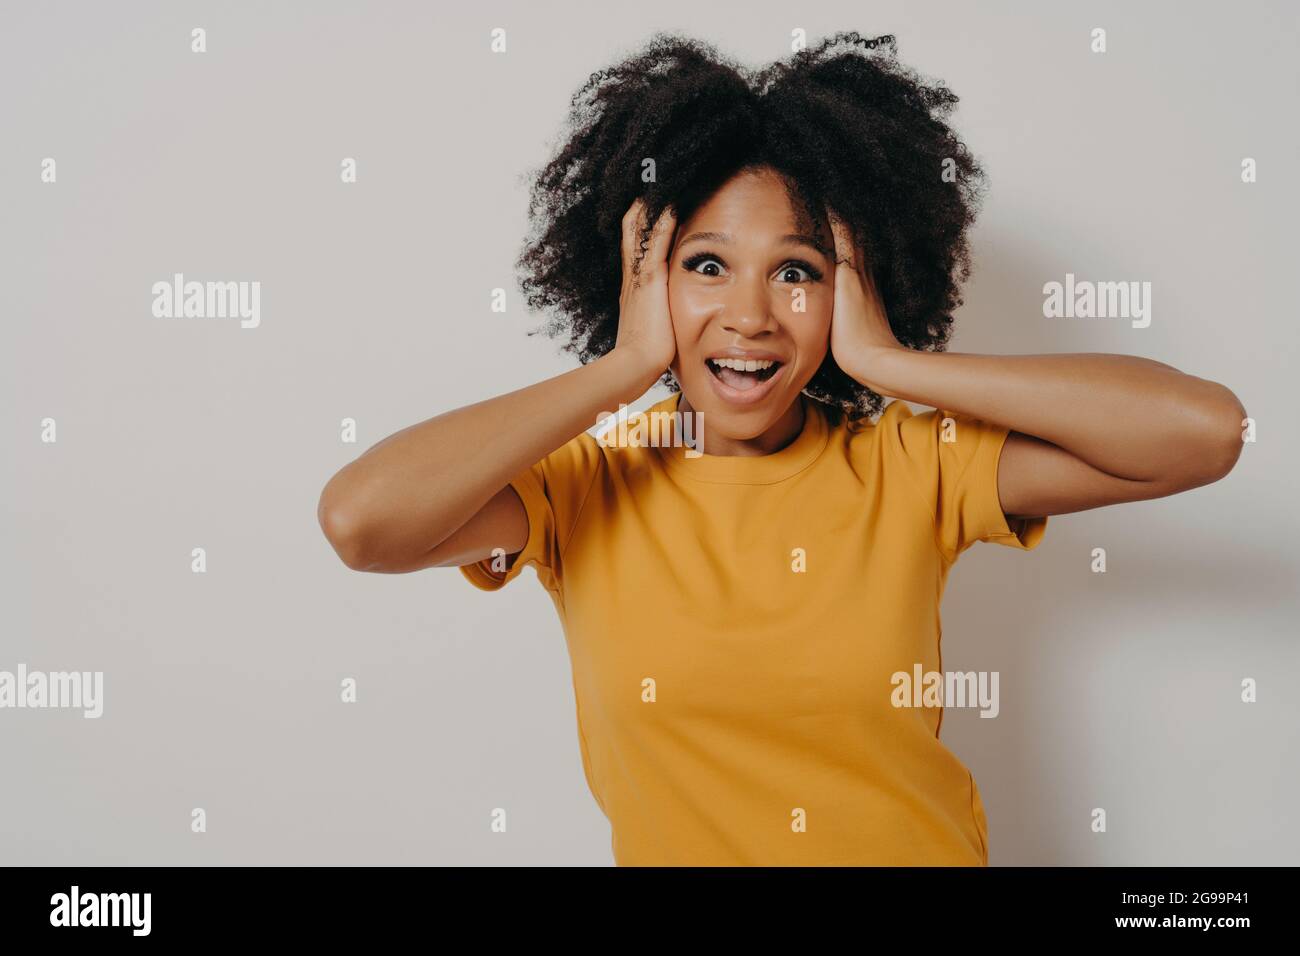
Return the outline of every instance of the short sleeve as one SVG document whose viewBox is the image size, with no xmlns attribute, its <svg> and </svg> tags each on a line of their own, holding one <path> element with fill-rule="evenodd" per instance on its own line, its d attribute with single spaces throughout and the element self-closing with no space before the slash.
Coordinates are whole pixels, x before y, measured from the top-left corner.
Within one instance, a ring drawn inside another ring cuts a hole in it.
<svg viewBox="0 0 1300 956">
<path fill-rule="evenodd" d="M 604 461 L 600 447 L 592 436 L 583 432 L 508 482 L 524 505 L 528 523 L 528 537 L 523 549 L 512 558 L 504 554 L 485 558 L 478 562 L 460 566 L 460 570 L 469 582 L 482 590 L 495 591 L 517 577 L 525 566 L 532 565 L 543 585 L 550 591 L 559 591 L 563 579 L 562 556 L 587 497 Z"/>
<path fill-rule="evenodd" d="M 1026 550 L 1037 548 L 1045 533 L 1047 516 L 1009 520 L 1003 511 L 998 494 L 998 469 L 1002 449 L 1010 429 L 941 408 L 918 414 L 901 401 L 893 402 L 881 417 L 887 440 L 894 444 L 907 463 L 908 471 L 933 513 L 937 545 L 949 563 L 978 540 Z"/>
</svg>

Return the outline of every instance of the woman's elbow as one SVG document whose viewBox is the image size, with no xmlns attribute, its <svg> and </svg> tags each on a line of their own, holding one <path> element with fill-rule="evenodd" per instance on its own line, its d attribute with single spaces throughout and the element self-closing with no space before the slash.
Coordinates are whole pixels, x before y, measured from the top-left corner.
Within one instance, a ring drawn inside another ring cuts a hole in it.
<svg viewBox="0 0 1300 956">
<path fill-rule="evenodd" d="M 362 526 L 353 509 L 334 499 L 327 484 L 318 502 L 317 519 L 325 537 L 341 561 L 350 569 L 360 571 L 368 570 L 370 564 L 362 549 Z"/>
<path fill-rule="evenodd" d="M 1216 383 L 1216 395 L 1213 401 L 1208 403 L 1201 417 L 1201 437 L 1195 457 L 1196 463 L 1193 469 L 1197 485 L 1210 483 L 1222 479 L 1234 468 L 1240 457 L 1245 443 L 1248 414 L 1237 396 L 1225 386 Z"/>
</svg>

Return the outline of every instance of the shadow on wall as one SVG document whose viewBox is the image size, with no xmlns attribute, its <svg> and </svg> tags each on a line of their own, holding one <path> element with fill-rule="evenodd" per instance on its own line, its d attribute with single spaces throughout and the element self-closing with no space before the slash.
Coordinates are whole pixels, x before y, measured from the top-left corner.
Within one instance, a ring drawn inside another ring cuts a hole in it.
<svg viewBox="0 0 1300 956">
<path fill-rule="evenodd" d="M 1232 674 L 1222 673 L 1217 655 L 1223 639 L 1242 632 L 1242 611 L 1297 604 L 1294 583 L 1300 576 L 1294 557 L 1260 544 L 1268 530 L 1244 530 L 1222 502 L 1249 500 L 1240 468 L 1221 482 L 1173 497 L 1052 517 L 1039 549 L 1028 553 L 987 543 L 976 544 L 959 558 L 950 575 L 942 609 L 944 670 L 1000 671 L 1000 710 L 995 720 L 980 718 L 977 709 L 946 710 L 939 735 L 975 775 L 988 819 L 991 865 L 1184 865 L 1194 863 L 1259 862 L 1247 844 L 1267 845 L 1276 798 L 1241 785 L 1266 738 L 1244 749 L 1236 744 L 1237 722 L 1267 715 L 1243 709 L 1231 687 L 1251 674 L 1249 653 Z M 1137 331 L 1127 346 L 1107 332 L 1085 345 L 1086 330 L 1042 318 L 1042 284 L 1055 277 L 1052 266 L 988 250 L 974 249 L 976 266 L 965 305 L 957 314 L 952 351 L 1016 354 L 1088 351 L 1157 355 L 1158 341 Z M 1254 800 L 1260 821 L 1234 816 L 1239 846 L 1194 847 L 1186 834 L 1208 826 L 1219 812 L 1219 792 L 1238 807 Z M 1108 810 L 1108 834 L 1091 832 L 1091 811 L 1099 806 Z M 1107 573 L 1092 571 L 1093 548 L 1107 548 Z M 1214 748 L 1218 759 L 1186 755 Z"/>
</svg>

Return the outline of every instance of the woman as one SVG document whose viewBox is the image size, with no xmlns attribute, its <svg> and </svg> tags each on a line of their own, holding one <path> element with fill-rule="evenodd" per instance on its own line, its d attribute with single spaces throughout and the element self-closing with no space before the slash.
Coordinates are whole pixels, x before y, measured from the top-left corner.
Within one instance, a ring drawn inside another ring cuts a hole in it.
<svg viewBox="0 0 1300 956">
<path fill-rule="evenodd" d="M 610 821 L 619 865 L 987 865 L 987 825 L 972 775 L 940 741 L 941 700 L 910 707 L 894 675 L 941 672 L 939 602 L 950 566 L 976 540 L 1032 550 L 1043 537 L 1047 516 L 1173 494 L 1222 478 L 1238 458 L 1243 407 L 1226 387 L 1142 358 L 1105 354 L 995 356 L 943 352 L 969 263 L 966 238 L 983 173 L 943 118 L 957 99 L 898 64 L 893 39 L 841 34 L 755 74 L 724 61 L 704 44 L 664 35 L 617 67 L 594 75 L 574 100 L 571 135 L 534 183 L 532 211 L 539 228 L 520 259 L 530 305 L 547 311 L 582 366 L 544 382 L 440 415 L 388 437 L 341 470 L 324 489 L 318 511 L 326 536 L 349 568 L 383 573 L 456 566 L 477 587 L 495 591 L 532 564 L 562 618 L 572 664 L 582 759 L 590 789 Z M 592 438 L 585 430 L 662 379 L 675 393 L 647 411 L 680 416 L 656 444 Z"/>
</svg>

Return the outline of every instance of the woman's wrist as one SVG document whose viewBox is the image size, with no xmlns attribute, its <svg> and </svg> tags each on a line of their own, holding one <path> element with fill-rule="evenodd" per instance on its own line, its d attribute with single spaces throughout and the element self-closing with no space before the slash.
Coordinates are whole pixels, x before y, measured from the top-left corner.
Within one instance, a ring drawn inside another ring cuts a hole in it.
<svg viewBox="0 0 1300 956">
<path fill-rule="evenodd" d="M 903 398 L 907 379 L 909 359 L 920 354 L 903 346 L 893 347 L 882 346 L 865 350 L 855 357 L 851 367 L 843 368 L 846 374 L 865 387 L 886 398 Z"/>
<path fill-rule="evenodd" d="M 667 370 L 667 365 L 659 369 L 657 361 L 651 361 L 634 347 L 628 346 L 618 346 L 599 360 L 619 370 L 619 374 L 625 377 L 630 389 L 636 390 L 631 399 L 639 397 L 655 385 Z"/>
</svg>

